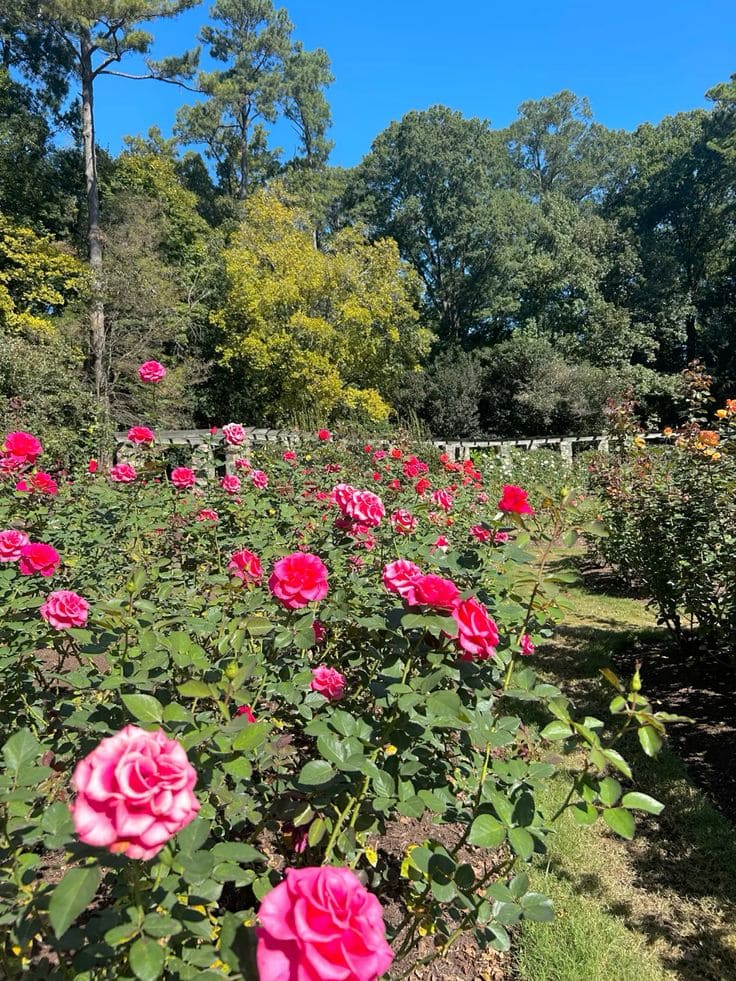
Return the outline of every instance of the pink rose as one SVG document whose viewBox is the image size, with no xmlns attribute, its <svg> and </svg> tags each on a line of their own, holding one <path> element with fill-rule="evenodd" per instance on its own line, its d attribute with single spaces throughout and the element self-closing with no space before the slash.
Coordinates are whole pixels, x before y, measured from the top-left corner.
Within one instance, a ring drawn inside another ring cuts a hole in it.
<svg viewBox="0 0 736 981">
<path fill-rule="evenodd" d="M 256 723 L 256 718 L 251 707 L 248 705 L 241 705 L 236 709 L 235 716 L 237 717 L 241 716 L 245 716 L 249 723 Z"/>
<path fill-rule="evenodd" d="M 479 542 L 484 543 L 488 542 L 491 538 L 491 531 L 481 525 L 475 525 L 470 528 L 470 534 L 474 536 Z"/>
<path fill-rule="evenodd" d="M 454 498 L 451 492 L 447 489 L 440 489 L 433 492 L 431 496 L 431 501 L 443 510 L 447 512 L 452 508 Z"/>
<path fill-rule="evenodd" d="M 128 441 L 136 445 L 153 445 L 156 436 L 150 428 L 143 426 L 134 426 L 129 429 L 127 436 Z"/>
<path fill-rule="evenodd" d="M 474 598 L 470 598 L 457 603 L 452 613 L 458 629 L 456 639 L 463 652 L 460 657 L 464 660 L 486 659 L 495 655 L 499 637 L 497 626 L 488 614 L 484 605 Z"/>
<path fill-rule="evenodd" d="M 220 485 L 225 492 L 230 495 L 237 494 L 241 488 L 241 480 L 235 475 L 225 475 L 220 481 Z"/>
<path fill-rule="evenodd" d="M 222 432 L 226 442 L 232 446 L 239 446 L 245 441 L 246 437 L 245 429 L 242 425 L 235 423 L 228 423 L 222 427 Z"/>
<path fill-rule="evenodd" d="M 114 736 L 103 739 L 91 753 L 76 765 L 72 782 L 77 795 L 71 809 L 76 833 L 84 843 L 135 859 L 152 859 L 166 842 L 194 819 L 201 806 L 192 792 L 197 778 L 182 746 L 169 738 L 160 730 L 149 732 L 129 724 Z"/>
<path fill-rule="evenodd" d="M 493 538 L 494 544 L 503 544 L 508 542 L 510 538 L 509 533 L 503 531 L 499 531 L 495 533 Z"/>
<path fill-rule="evenodd" d="M 286 870 L 286 879 L 265 896 L 260 907 L 257 952 L 258 971 L 263 981 L 374 981 L 386 972 L 393 960 L 393 954 L 386 940 L 382 909 L 378 899 L 365 888 L 350 869 L 324 866 Z"/>
<path fill-rule="evenodd" d="M 28 489 L 37 493 L 52 496 L 58 495 L 58 483 L 47 473 L 39 471 L 31 475 Z"/>
<path fill-rule="evenodd" d="M 322 665 L 312 670 L 313 677 L 310 683 L 310 689 L 319 693 L 329 700 L 339 700 L 343 697 L 346 681 L 346 677 L 335 669 Z"/>
<path fill-rule="evenodd" d="M 216 510 L 209 508 L 202 508 L 196 516 L 196 521 L 201 522 L 208 521 L 219 522 L 219 517 L 218 513 Z"/>
<path fill-rule="evenodd" d="M 415 563 L 407 560 L 400 559 L 386 565 L 383 570 L 382 579 L 387 590 L 397 594 L 405 599 L 413 593 L 414 581 L 423 574 L 421 570 Z"/>
<path fill-rule="evenodd" d="M 327 441 L 331 439 L 331 434 L 329 430 L 325 429 L 320 429 L 317 434 L 319 441 Z"/>
<path fill-rule="evenodd" d="M 112 481 L 118 483 L 131 483 L 135 481 L 137 477 L 137 472 L 133 466 L 125 463 L 119 463 L 109 469 L 109 476 Z"/>
<path fill-rule="evenodd" d="M 13 466 L 18 466 L 24 464 L 33 464 L 43 451 L 40 441 L 30 433 L 23 431 L 7 433 L 2 449 L 9 459 L 13 462 Z"/>
<path fill-rule="evenodd" d="M 72 627 L 80 627 L 86 624 L 90 606 L 86 600 L 73 591 L 59 590 L 49 594 L 39 611 L 44 620 L 57 630 L 63 630 Z"/>
<path fill-rule="evenodd" d="M 384 459 L 387 455 L 386 451 L 378 449 L 373 454 L 373 458 L 377 463 Z"/>
<path fill-rule="evenodd" d="M 177 467 L 172 470 L 170 477 L 171 484 L 176 488 L 180 490 L 185 490 L 193 488 L 196 483 L 196 477 L 195 473 L 191 468 L 183 467 Z"/>
<path fill-rule="evenodd" d="M 45 543 L 31 543 L 24 545 L 21 549 L 19 563 L 19 570 L 22 575 L 30 575 L 37 574 L 43 577 L 47 578 L 54 574 L 60 563 L 60 557 L 56 549 Z"/>
<path fill-rule="evenodd" d="M 273 572 L 269 580 L 269 587 L 274 596 L 288 609 L 302 608 L 312 602 L 321 601 L 328 593 L 328 575 L 326 567 L 319 557 L 309 553 L 297 552 L 276 561 Z"/>
<path fill-rule="evenodd" d="M 244 548 L 237 552 L 233 553 L 228 564 L 228 569 L 234 577 L 241 579 L 245 583 L 251 582 L 256 583 L 261 581 L 263 573 L 261 561 L 255 554 Z"/>
<path fill-rule="evenodd" d="M 234 459 L 233 463 L 235 470 L 242 470 L 247 473 L 251 468 L 251 464 L 249 459 L 239 457 Z"/>
<path fill-rule="evenodd" d="M 525 633 L 522 637 L 520 645 L 521 649 L 521 654 L 524 656 L 530 656 L 536 651 L 536 645 L 532 641 L 530 635 Z"/>
<path fill-rule="evenodd" d="M 357 492 L 353 486 L 343 483 L 335 485 L 331 494 L 331 498 L 337 505 L 343 513 L 347 513 L 347 507 L 353 496 Z"/>
<path fill-rule="evenodd" d="M 263 489 L 268 488 L 269 479 L 265 472 L 257 469 L 252 471 L 250 477 L 253 484 L 256 488 Z"/>
<path fill-rule="evenodd" d="M 535 514 L 528 501 L 528 492 L 515 485 L 504 485 L 502 489 L 502 496 L 498 504 L 499 510 L 508 513 L 516 513 L 521 515 L 528 514 Z"/>
<path fill-rule="evenodd" d="M 476 501 L 481 504 L 487 503 L 489 499 L 489 495 L 485 492 L 481 492 L 477 494 Z"/>
<path fill-rule="evenodd" d="M 378 526 L 385 513 L 385 508 L 380 498 L 375 494 L 369 491 L 357 490 L 347 502 L 344 509 L 345 513 L 355 521 L 373 527 Z"/>
<path fill-rule="evenodd" d="M 143 383 L 156 384 L 162 381 L 166 374 L 166 368 L 160 363 L 154 360 L 149 360 L 139 366 L 138 370 L 139 378 Z"/>
<path fill-rule="evenodd" d="M 21 556 L 21 551 L 23 547 L 29 544 L 30 539 L 24 532 L 12 529 L 0 531 L 0 562 L 4 563 L 15 562 L 19 560 Z"/>
<path fill-rule="evenodd" d="M 436 610 L 451 610 L 459 598 L 459 589 L 453 581 L 433 574 L 417 576 L 412 585 L 412 590 L 406 598 L 409 605 L 424 605 Z"/>
<path fill-rule="evenodd" d="M 325 641 L 327 634 L 326 628 L 322 622 L 315 619 L 312 625 L 315 645 L 320 645 Z"/>
<path fill-rule="evenodd" d="M 282 454 L 282 459 L 287 462 L 297 462 L 297 455 L 295 451 L 291 450 L 287 450 Z"/>
<path fill-rule="evenodd" d="M 440 535 L 435 541 L 430 549 L 430 552 L 434 552 L 436 550 L 440 550 L 446 553 L 450 546 L 449 541 L 446 536 Z"/>
<path fill-rule="evenodd" d="M 399 509 L 391 514 L 391 524 L 395 533 L 405 535 L 410 534 L 417 529 L 417 518 L 405 509 Z"/>
</svg>

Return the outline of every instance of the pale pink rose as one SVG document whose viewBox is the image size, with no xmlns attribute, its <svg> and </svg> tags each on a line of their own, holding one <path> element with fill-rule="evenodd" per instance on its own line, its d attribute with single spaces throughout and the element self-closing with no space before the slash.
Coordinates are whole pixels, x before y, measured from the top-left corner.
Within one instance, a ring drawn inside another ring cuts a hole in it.
<svg viewBox="0 0 736 981">
<path fill-rule="evenodd" d="M 383 570 L 382 577 L 384 585 L 389 591 L 397 594 L 405 599 L 413 593 L 414 581 L 423 574 L 421 570 L 415 563 L 407 560 L 400 559 L 386 565 Z"/>
<path fill-rule="evenodd" d="M 60 563 L 60 557 L 56 549 L 47 544 L 31 542 L 21 547 L 19 563 L 19 570 L 22 575 L 30 575 L 37 574 L 43 577 L 47 578 L 54 574 Z"/>
<path fill-rule="evenodd" d="M 369 892 L 351 870 L 329 866 L 286 869 L 286 879 L 264 896 L 258 914 L 261 926 L 257 931 L 257 967 L 262 981 L 375 981 L 387 971 L 393 960 L 393 954 L 386 940 L 382 908 L 377 898 Z"/>
<path fill-rule="evenodd" d="M 532 641 L 530 635 L 525 633 L 522 637 L 520 646 L 521 648 L 521 654 L 524 656 L 530 656 L 536 651 L 536 645 Z"/>
<path fill-rule="evenodd" d="M 225 492 L 231 495 L 237 494 L 241 488 L 241 480 L 235 475 L 225 475 L 220 481 L 220 485 Z"/>
<path fill-rule="evenodd" d="M 136 445 L 153 445 L 155 438 L 155 434 L 150 428 L 143 426 L 134 426 L 129 429 L 127 436 L 128 441 Z"/>
<path fill-rule="evenodd" d="M 129 724 L 114 736 L 103 739 L 91 753 L 76 765 L 72 782 L 77 796 L 71 808 L 76 833 L 84 843 L 135 859 L 150 860 L 160 851 L 164 844 L 195 818 L 200 806 L 193 792 L 197 777 L 182 746 L 159 730 L 150 732 Z"/>
<path fill-rule="evenodd" d="M 140 380 L 145 383 L 152 384 L 156 384 L 162 381 L 166 374 L 166 368 L 160 363 L 154 360 L 149 360 L 139 366 L 138 372 Z"/>
<path fill-rule="evenodd" d="M 137 477 L 137 471 L 132 465 L 124 463 L 119 463 L 110 468 L 109 473 L 110 480 L 117 483 L 131 483 L 135 481 Z"/>
<path fill-rule="evenodd" d="M 191 468 L 185 467 L 177 467 L 172 470 L 170 477 L 171 484 L 176 488 L 180 490 L 185 490 L 193 488 L 196 483 L 196 474 Z"/>
<path fill-rule="evenodd" d="M 385 513 L 385 508 L 380 498 L 372 492 L 358 489 L 347 502 L 344 511 L 353 521 L 373 527 L 378 526 Z"/>
<path fill-rule="evenodd" d="M 196 521 L 201 522 L 208 521 L 219 522 L 219 517 L 218 513 L 216 510 L 209 508 L 202 508 L 196 516 Z"/>
<path fill-rule="evenodd" d="M 398 509 L 391 514 L 391 524 L 395 533 L 398 534 L 407 535 L 416 530 L 418 522 L 416 517 L 411 514 L 407 509 Z"/>
<path fill-rule="evenodd" d="M 232 554 L 228 565 L 228 569 L 233 576 L 239 578 L 245 583 L 249 582 L 256 583 L 261 581 L 263 573 L 261 562 L 257 555 L 244 548 Z"/>
<path fill-rule="evenodd" d="M 436 610 L 451 610 L 459 598 L 459 589 L 453 581 L 433 574 L 420 575 L 414 579 L 412 586 L 406 597 L 407 602 L 412 606 L 419 605 L 426 606 Z"/>
<path fill-rule="evenodd" d="M 86 600 L 75 592 L 66 590 L 58 590 L 49 594 L 39 611 L 44 620 L 57 630 L 63 630 L 72 627 L 80 627 L 86 624 L 90 606 Z"/>
<path fill-rule="evenodd" d="M 484 605 L 474 598 L 470 598 L 457 603 L 452 611 L 452 615 L 457 625 L 458 631 L 455 639 L 462 650 L 461 660 L 486 659 L 495 655 L 499 637 L 497 625 L 489 615 Z"/>
<path fill-rule="evenodd" d="M 297 609 L 306 606 L 311 602 L 323 600 L 328 591 L 328 574 L 327 569 L 319 557 L 310 553 L 296 552 L 277 561 L 274 566 L 273 572 L 269 580 L 269 587 L 273 595 L 288 609 Z"/>
<path fill-rule="evenodd" d="M 269 481 L 268 476 L 261 470 L 256 469 L 252 471 L 250 477 L 254 486 L 259 489 L 264 489 L 268 487 Z"/>
<path fill-rule="evenodd" d="M 0 531 L 0 563 L 16 562 L 20 559 L 22 548 L 29 544 L 30 539 L 26 533 L 12 529 Z"/>
<path fill-rule="evenodd" d="M 339 700 L 343 697 L 346 681 L 346 677 L 335 669 L 322 665 L 312 670 L 313 677 L 310 683 L 310 689 L 319 693 L 329 700 Z"/>
<path fill-rule="evenodd" d="M 485 492 L 479 492 L 476 498 L 477 502 L 481 504 L 487 503 L 489 500 L 489 495 Z"/>
<path fill-rule="evenodd" d="M 228 423 L 222 427 L 222 432 L 226 442 L 232 446 L 239 446 L 246 440 L 246 433 L 244 427 L 237 423 Z"/>
<path fill-rule="evenodd" d="M 16 431 L 7 434 L 3 443 L 2 450 L 10 462 L 8 469 L 12 469 L 23 464 L 33 464 L 42 453 L 42 445 L 38 439 L 28 432 L 22 431 Z"/>
</svg>

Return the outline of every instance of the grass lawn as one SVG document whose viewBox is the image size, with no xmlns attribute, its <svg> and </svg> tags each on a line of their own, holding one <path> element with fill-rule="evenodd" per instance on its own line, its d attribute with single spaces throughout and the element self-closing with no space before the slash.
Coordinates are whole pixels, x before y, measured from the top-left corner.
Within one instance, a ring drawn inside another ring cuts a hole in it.
<svg viewBox="0 0 736 981">
<path fill-rule="evenodd" d="M 667 805 L 661 817 L 637 816 L 637 836 L 631 844 L 614 837 L 600 821 L 591 829 L 580 829 L 567 817 L 563 818 L 545 861 L 534 870 L 534 886 L 553 897 L 559 919 L 553 927 L 526 923 L 519 939 L 518 972 L 523 981 L 653 981 L 657 979 L 724 981 L 736 978 L 736 829 L 692 783 L 682 762 L 667 748 L 653 761 L 646 758 L 635 741 L 624 748 L 624 756 L 631 761 L 641 788 Z M 667 642 L 642 602 L 580 587 L 569 590 L 570 615 L 553 641 L 538 651 L 538 664 L 568 691 L 573 690 L 578 708 L 603 718 L 611 692 L 598 679 L 598 670 L 635 650 Z M 563 797 L 562 786 L 551 791 L 546 805 L 552 806 Z"/>
</svg>

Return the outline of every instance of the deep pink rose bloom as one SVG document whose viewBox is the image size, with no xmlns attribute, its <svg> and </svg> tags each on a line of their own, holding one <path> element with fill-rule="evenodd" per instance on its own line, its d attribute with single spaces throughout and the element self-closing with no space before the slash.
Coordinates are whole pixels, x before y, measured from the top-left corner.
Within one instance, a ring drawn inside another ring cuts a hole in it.
<svg viewBox="0 0 736 981">
<path fill-rule="evenodd" d="M 488 614 L 484 605 L 474 598 L 470 598 L 457 603 L 452 613 L 458 628 L 456 639 L 463 652 L 460 657 L 464 660 L 486 659 L 495 655 L 499 637 L 497 625 Z"/>
<path fill-rule="evenodd" d="M 252 471 L 250 477 L 254 486 L 259 489 L 264 489 L 268 487 L 269 479 L 265 472 L 257 469 Z"/>
<path fill-rule="evenodd" d="M 386 451 L 380 449 L 375 451 L 373 455 L 373 459 L 377 462 L 379 462 L 387 456 Z"/>
<path fill-rule="evenodd" d="M 131 483 L 135 481 L 137 477 L 137 471 L 132 465 L 124 463 L 119 463 L 110 468 L 109 472 L 109 476 L 112 481 L 118 483 Z"/>
<path fill-rule="evenodd" d="M 155 439 L 155 435 L 150 428 L 143 426 L 134 426 L 129 429 L 127 436 L 128 441 L 136 445 L 152 445 Z"/>
<path fill-rule="evenodd" d="M 38 493 L 50 496 L 56 496 L 58 493 L 58 483 L 48 474 L 40 471 L 33 474 L 30 478 L 29 489 Z"/>
<path fill-rule="evenodd" d="M 409 605 L 421 605 L 430 607 L 437 610 L 451 610 L 459 598 L 459 589 L 453 581 L 433 574 L 419 576 L 414 580 L 412 590 L 406 598 Z"/>
<path fill-rule="evenodd" d="M 310 689 L 319 693 L 329 700 L 339 700 L 343 697 L 346 681 L 346 677 L 335 669 L 322 665 L 312 670 L 313 677 L 310 683 Z"/>
<path fill-rule="evenodd" d="M 502 496 L 498 504 L 498 509 L 506 513 L 529 514 L 535 514 L 528 501 L 528 492 L 515 485 L 504 485 L 502 489 Z"/>
<path fill-rule="evenodd" d="M 438 549 L 446 553 L 450 545 L 449 541 L 446 536 L 440 535 L 435 541 L 430 549 L 430 552 L 433 552 Z"/>
<path fill-rule="evenodd" d="M 258 913 L 261 926 L 258 930 L 257 965 L 262 981 L 374 981 L 387 971 L 393 960 L 393 954 L 386 940 L 382 908 L 377 898 L 368 891 L 353 872 L 346 868 L 325 866 L 286 870 L 286 879 L 264 897 Z"/>
<path fill-rule="evenodd" d="M 29 492 L 31 488 L 25 479 L 20 479 L 22 480 L 17 481 L 14 487 L 15 491 L 20 492 Z"/>
<path fill-rule="evenodd" d="M 319 441 L 327 441 L 331 438 L 331 434 L 329 430 L 325 429 L 320 429 L 317 434 Z"/>
<path fill-rule="evenodd" d="M 292 450 L 287 450 L 282 454 L 282 459 L 287 462 L 296 462 L 297 458 L 296 452 Z"/>
<path fill-rule="evenodd" d="M 196 474 L 191 468 L 183 467 L 177 467 L 172 470 L 170 477 L 171 484 L 176 488 L 180 490 L 185 490 L 193 488 L 196 483 Z"/>
<path fill-rule="evenodd" d="M 93 475 L 97 473 L 98 467 L 98 461 L 95 459 L 90 459 L 87 466 L 87 472 Z"/>
<path fill-rule="evenodd" d="M 331 498 L 337 505 L 344 514 L 346 514 L 348 505 L 356 491 L 354 487 L 348 484 L 340 483 L 335 486 L 331 494 Z"/>
<path fill-rule="evenodd" d="M 7 433 L 4 441 L 3 450 L 15 465 L 28 464 L 33 464 L 42 453 L 42 445 L 38 439 L 28 432 L 22 431 Z"/>
<path fill-rule="evenodd" d="M 521 639 L 521 654 L 524 656 L 531 656 L 535 652 L 536 646 L 532 641 L 530 635 L 525 633 Z"/>
<path fill-rule="evenodd" d="M 499 531 L 494 534 L 493 540 L 495 544 L 503 544 L 508 542 L 510 538 L 509 532 Z"/>
<path fill-rule="evenodd" d="M 201 522 L 208 521 L 219 522 L 219 517 L 218 513 L 216 510 L 209 508 L 202 508 L 196 516 L 196 521 Z"/>
<path fill-rule="evenodd" d="M 356 490 L 345 504 L 344 513 L 356 522 L 373 527 L 378 526 L 385 513 L 385 508 L 380 498 L 372 492 L 363 490 Z"/>
<path fill-rule="evenodd" d="M 166 368 L 160 363 L 154 360 L 149 360 L 139 366 L 138 372 L 140 380 L 145 383 L 152 384 L 156 384 L 162 381 L 166 374 Z"/>
<path fill-rule="evenodd" d="M 256 723 L 256 718 L 251 707 L 248 705 L 242 705 L 237 708 L 235 713 L 236 717 L 245 716 L 249 723 Z"/>
<path fill-rule="evenodd" d="M 416 493 L 420 496 L 424 496 L 427 490 L 431 489 L 431 482 L 425 477 L 419 477 L 421 478 L 414 484 Z"/>
<path fill-rule="evenodd" d="M 296 552 L 277 561 L 274 566 L 273 572 L 269 580 L 269 587 L 274 596 L 288 609 L 297 609 L 325 598 L 328 591 L 328 574 L 327 569 L 319 557 L 310 553 Z"/>
<path fill-rule="evenodd" d="M 382 577 L 384 585 L 389 591 L 397 594 L 405 599 L 413 593 L 413 589 L 416 579 L 422 575 L 421 569 L 414 563 L 407 560 L 400 559 L 386 565 L 383 570 Z"/>
<path fill-rule="evenodd" d="M 327 634 L 326 628 L 322 622 L 315 619 L 312 625 L 314 636 L 315 645 L 320 645 L 325 641 Z"/>
<path fill-rule="evenodd" d="M 228 423 L 222 427 L 223 435 L 227 444 L 235 447 L 240 445 L 246 440 L 246 432 L 242 425 L 235 423 Z"/>
<path fill-rule="evenodd" d="M 21 548 L 19 563 L 19 570 L 22 575 L 30 575 L 37 574 L 47 578 L 53 575 L 60 563 L 59 553 L 50 545 L 43 543 L 35 543 L 31 542 Z"/>
<path fill-rule="evenodd" d="M 27 534 L 21 531 L 11 529 L 0 531 L 0 563 L 17 562 L 21 556 L 21 551 L 24 546 L 28 545 L 30 540 Z"/>
<path fill-rule="evenodd" d="M 491 531 L 481 525 L 475 525 L 470 528 L 470 534 L 474 536 L 479 542 L 484 543 L 488 542 L 491 538 Z"/>
<path fill-rule="evenodd" d="M 444 511 L 449 512 L 452 507 L 454 498 L 451 492 L 447 489 L 440 489 L 433 492 L 431 496 L 431 500 Z"/>
<path fill-rule="evenodd" d="M 49 594 L 39 611 L 44 620 L 57 630 L 63 630 L 72 627 L 80 627 L 86 624 L 90 606 L 86 600 L 75 592 L 66 590 L 59 590 Z"/>
<path fill-rule="evenodd" d="M 261 562 L 259 558 L 255 554 L 244 548 L 232 554 L 228 565 L 228 569 L 234 577 L 241 579 L 245 583 L 250 582 L 257 583 L 261 581 L 263 573 Z"/>
<path fill-rule="evenodd" d="M 391 522 L 393 529 L 396 534 L 410 534 L 417 529 L 417 518 L 411 514 L 407 509 L 399 509 L 391 514 Z"/>
<path fill-rule="evenodd" d="M 237 494 L 241 488 L 241 480 L 235 475 L 226 475 L 220 480 L 220 485 L 225 492 L 231 495 Z"/>
<path fill-rule="evenodd" d="M 76 834 L 87 844 L 135 859 L 152 859 L 166 842 L 194 819 L 201 806 L 192 792 L 197 776 L 180 743 L 170 739 L 160 730 L 149 732 L 129 724 L 116 735 L 106 738 L 86 757 L 77 764 L 72 781 L 77 796 L 71 808 Z"/>
</svg>

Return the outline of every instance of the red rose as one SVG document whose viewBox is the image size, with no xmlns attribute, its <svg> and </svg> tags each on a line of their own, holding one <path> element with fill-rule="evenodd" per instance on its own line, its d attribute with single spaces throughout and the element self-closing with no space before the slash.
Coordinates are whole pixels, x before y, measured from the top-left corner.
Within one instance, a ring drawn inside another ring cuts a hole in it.
<svg viewBox="0 0 736 981">
<path fill-rule="evenodd" d="M 391 514 L 391 522 L 393 529 L 396 534 L 406 535 L 411 533 L 416 530 L 418 522 L 416 517 L 405 509 L 399 509 Z"/>
<path fill-rule="evenodd" d="M 297 552 L 276 561 L 273 572 L 269 580 L 269 587 L 274 596 L 288 609 L 299 609 L 311 603 L 324 599 L 328 590 L 328 573 L 324 564 L 318 556 L 309 553 Z"/>
<path fill-rule="evenodd" d="M 464 660 L 486 659 L 495 655 L 499 637 L 497 626 L 488 614 L 486 609 L 475 597 L 457 603 L 452 613 L 458 629 L 456 639 L 463 652 L 460 657 Z"/>
<path fill-rule="evenodd" d="M 317 434 L 319 441 L 327 441 L 331 438 L 331 434 L 329 430 L 325 429 L 320 429 Z"/>
<path fill-rule="evenodd" d="M 136 445 L 152 445 L 155 439 L 155 435 L 150 428 L 143 426 L 134 426 L 129 429 L 127 436 L 128 441 Z"/>
<path fill-rule="evenodd" d="M 249 723 L 256 723 L 256 718 L 250 706 L 248 705 L 242 705 L 237 708 L 235 713 L 236 717 L 239 716 L 245 716 Z"/>
<path fill-rule="evenodd" d="M 433 574 L 418 576 L 413 585 L 413 591 L 407 599 L 410 605 L 422 605 L 438 610 L 451 610 L 459 598 L 459 589 L 453 581 Z"/>
<path fill-rule="evenodd" d="M 95 474 L 98 469 L 98 461 L 95 459 L 90 459 L 87 466 L 87 472 L 90 474 Z"/>
<path fill-rule="evenodd" d="M 19 564 L 19 570 L 22 575 L 30 575 L 37 574 L 47 578 L 54 574 L 60 563 L 60 557 L 56 549 L 46 543 L 29 543 L 21 548 Z"/>
<path fill-rule="evenodd" d="M 504 485 L 502 489 L 502 496 L 498 504 L 498 509 L 506 513 L 529 514 L 535 514 L 528 501 L 528 492 L 515 485 Z"/>
<path fill-rule="evenodd" d="M 470 532 L 479 542 L 484 543 L 490 541 L 491 537 L 491 531 L 481 525 L 475 525 L 470 528 Z"/>
<path fill-rule="evenodd" d="M 196 521 L 201 522 L 208 521 L 219 522 L 219 517 L 218 513 L 216 510 L 209 508 L 202 508 L 196 516 Z"/>
</svg>

